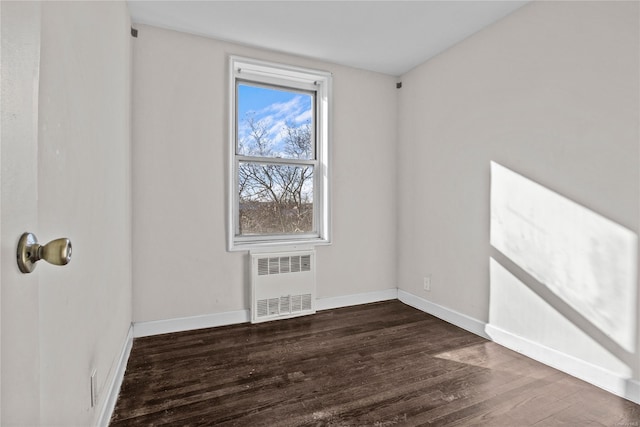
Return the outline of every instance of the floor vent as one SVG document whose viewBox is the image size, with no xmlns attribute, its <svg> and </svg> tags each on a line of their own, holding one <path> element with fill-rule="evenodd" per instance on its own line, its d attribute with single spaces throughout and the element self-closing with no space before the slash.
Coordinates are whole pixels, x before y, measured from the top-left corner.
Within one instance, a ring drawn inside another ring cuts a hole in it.
<svg viewBox="0 0 640 427">
<path fill-rule="evenodd" d="M 251 319 L 253 323 L 271 320 L 288 318 L 315 313 L 315 251 L 310 251 L 299 252 L 251 254 L 252 273 L 251 278 L 252 296 Z"/>
</svg>

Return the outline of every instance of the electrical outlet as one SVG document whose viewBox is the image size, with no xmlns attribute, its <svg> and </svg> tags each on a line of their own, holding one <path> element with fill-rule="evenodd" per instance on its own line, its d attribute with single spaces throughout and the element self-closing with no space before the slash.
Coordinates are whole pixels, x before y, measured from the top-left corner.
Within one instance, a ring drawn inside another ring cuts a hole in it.
<svg viewBox="0 0 640 427">
<path fill-rule="evenodd" d="M 425 291 L 431 291 L 431 275 L 430 275 L 423 277 L 423 287 Z"/>
<path fill-rule="evenodd" d="M 94 407 L 97 403 L 97 371 L 98 370 L 94 369 L 91 374 L 90 379 L 90 391 L 91 403 L 91 407 Z"/>
</svg>

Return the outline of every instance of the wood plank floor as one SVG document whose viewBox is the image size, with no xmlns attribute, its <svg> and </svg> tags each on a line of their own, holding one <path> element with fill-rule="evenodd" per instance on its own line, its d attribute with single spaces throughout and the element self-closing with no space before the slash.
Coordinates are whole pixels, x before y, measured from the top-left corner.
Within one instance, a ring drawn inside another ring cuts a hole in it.
<svg viewBox="0 0 640 427">
<path fill-rule="evenodd" d="M 615 396 L 396 301 L 392 301 L 318 312 L 316 315 L 255 325 L 245 324 L 135 339 L 119 398 L 111 422 L 111 426 L 160 425 L 301 426 L 471 426 L 621 426 L 640 427 L 640 406 Z"/>
</svg>

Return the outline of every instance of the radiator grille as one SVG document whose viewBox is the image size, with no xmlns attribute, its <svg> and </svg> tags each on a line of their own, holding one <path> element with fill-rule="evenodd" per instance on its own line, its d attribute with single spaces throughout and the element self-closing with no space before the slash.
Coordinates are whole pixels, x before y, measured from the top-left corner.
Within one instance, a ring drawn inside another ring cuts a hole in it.
<svg viewBox="0 0 640 427">
<path fill-rule="evenodd" d="M 256 317 L 260 318 L 276 316 L 281 316 L 298 313 L 311 310 L 311 302 L 312 294 L 304 294 L 302 295 L 294 295 L 282 296 L 279 298 L 272 298 L 257 300 L 257 310 Z"/>
<path fill-rule="evenodd" d="M 294 256 L 261 258 L 258 259 L 258 276 L 266 275 L 283 274 L 293 272 L 306 272 L 311 271 L 311 255 L 298 255 Z"/>
<path fill-rule="evenodd" d="M 315 313 L 315 251 L 293 251 L 267 254 L 252 254 L 252 322 L 260 322 Z"/>
</svg>

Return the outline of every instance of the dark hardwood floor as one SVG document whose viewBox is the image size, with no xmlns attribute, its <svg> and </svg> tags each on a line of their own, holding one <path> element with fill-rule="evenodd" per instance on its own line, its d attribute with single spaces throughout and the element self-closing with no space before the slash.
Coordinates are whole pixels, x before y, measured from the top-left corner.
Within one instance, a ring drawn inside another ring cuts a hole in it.
<svg viewBox="0 0 640 427">
<path fill-rule="evenodd" d="M 617 426 L 640 427 L 640 406 L 615 396 L 396 301 L 391 301 L 320 312 L 316 315 L 255 325 L 245 324 L 135 339 L 119 398 L 111 422 L 111 426 L 134 425 L 334 426 L 392 426 L 396 425 L 455 426 Z"/>
</svg>

